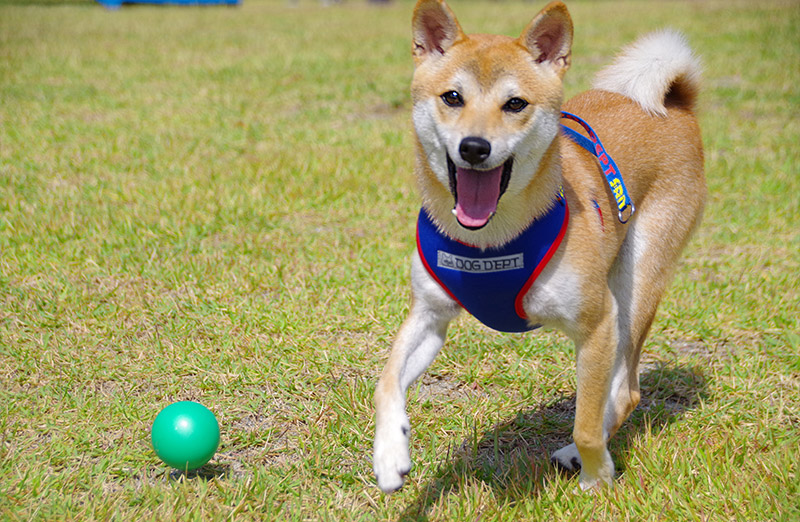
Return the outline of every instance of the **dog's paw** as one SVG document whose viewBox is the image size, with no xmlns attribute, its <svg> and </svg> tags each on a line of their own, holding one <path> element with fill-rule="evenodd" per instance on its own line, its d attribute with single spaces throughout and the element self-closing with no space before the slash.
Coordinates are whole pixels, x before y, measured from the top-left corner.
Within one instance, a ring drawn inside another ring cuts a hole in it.
<svg viewBox="0 0 800 522">
<path fill-rule="evenodd" d="M 409 429 L 407 424 L 390 431 L 386 430 L 382 433 L 377 433 L 374 444 L 373 467 L 377 480 L 378 486 L 384 493 L 390 493 L 398 490 L 403 486 L 405 477 L 410 471 L 412 466 L 408 444 Z"/>
<path fill-rule="evenodd" d="M 554 452 L 551 456 L 551 462 L 555 467 L 568 472 L 576 472 L 581 470 L 581 459 L 578 451 L 576 445 L 572 443 Z"/>
<path fill-rule="evenodd" d="M 607 449 L 600 460 L 600 464 L 597 469 L 591 470 L 582 465 L 582 460 L 575 444 L 573 443 L 554 452 L 551 457 L 551 462 L 558 468 L 568 472 L 580 472 L 579 482 L 581 491 L 592 491 L 604 486 L 613 486 L 614 469 L 613 462 Z"/>
<path fill-rule="evenodd" d="M 602 456 L 600 464 L 595 470 L 589 470 L 585 465 L 581 470 L 579 481 L 580 488 L 584 491 L 595 491 L 603 487 L 613 487 L 614 472 L 614 464 L 609 452 L 606 450 Z"/>
</svg>

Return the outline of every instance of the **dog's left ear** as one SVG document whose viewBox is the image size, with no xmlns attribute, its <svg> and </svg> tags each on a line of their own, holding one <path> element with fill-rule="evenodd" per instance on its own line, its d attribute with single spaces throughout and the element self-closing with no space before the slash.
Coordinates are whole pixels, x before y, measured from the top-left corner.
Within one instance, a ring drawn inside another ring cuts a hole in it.
<svg viewBox="0 0 800 522">
<path fill-rule="evenodd" d="M 573 35 L 573 27 L 571 18 L 565 4 L 559 1 L 554 1 L 544 7 L 540 13 L 530 22 L 521 35 L 518 40 L 533 56 L 537 63 L 549 64 L 561 78 L 569 67 L 571 62 L 571 51 Z"/>
</svg>

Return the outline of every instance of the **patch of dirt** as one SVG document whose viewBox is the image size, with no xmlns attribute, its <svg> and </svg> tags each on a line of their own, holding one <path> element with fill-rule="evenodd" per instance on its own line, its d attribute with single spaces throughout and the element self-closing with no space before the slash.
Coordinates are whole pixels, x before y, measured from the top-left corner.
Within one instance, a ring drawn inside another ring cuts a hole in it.
<svg viewBox="0 0 800 522">
<path fill-rule="evenodd" d="M 484 395 L 484 391 L 478 384 L 470 385 L 459 381 L 448 375 L 436 375 L 424 374 L 412 388 L 416 390 L 419 403 L 431 399 L 436 399 L 436 401 L 457 400 L 466 397 L 472 397 Z"/>
</svg>

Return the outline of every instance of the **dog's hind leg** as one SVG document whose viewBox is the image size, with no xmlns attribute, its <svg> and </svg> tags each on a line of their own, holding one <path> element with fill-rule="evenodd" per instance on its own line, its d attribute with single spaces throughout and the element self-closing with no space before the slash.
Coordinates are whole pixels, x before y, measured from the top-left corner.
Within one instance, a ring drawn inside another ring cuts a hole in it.
<svg viewBox="0 0 800 522">
<path fill-rule="evenodd" d="M 699 222 L 703 204 L 702 196 L 705 191 L 701 174 L 693 179 L 696 183 L 693 192 L 701 196 L 677 205 L 668 205 L 669 197 L 658 200 L 659 208 L 648 208 L 646 200 L 631 225 L 609 278 L 609 284 L 618 304 L 618 336 L 617 363 L 611 385 L 605 417 L 605 432 L 610 439 L 638 404 L 640 399 L 639 376 L 639 362 L 642 348 L 650 329 L 660 302 L 670 281 L 682 250 Z"/>
<path fill-rule="evenodd" d="M 376 428 L 373 452 L 373 466 L 380 489 L 386 492 L 392 492 L 402 487 L 405 475 L 412 469 L 409 448 L 410 425 L 406 410 L 406 393 L 411 384 L 426 370 L 440 350 L 444 342 L 448 324 L 458 314 L 460 309 L 427 274 L 416 257 L 412 270 L 412 286 L 414 297 L 410 313 L 397 335 L 389 358 L 377 385 L 374 399 L 376 411 Z"/>
</svg>

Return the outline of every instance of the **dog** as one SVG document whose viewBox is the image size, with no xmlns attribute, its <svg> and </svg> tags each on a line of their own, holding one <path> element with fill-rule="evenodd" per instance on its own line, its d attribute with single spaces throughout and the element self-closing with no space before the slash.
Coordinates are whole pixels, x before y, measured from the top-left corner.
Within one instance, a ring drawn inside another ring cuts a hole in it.
<svg viewBox="0 0 800 522">
<path fill-rule="evenodd" d="M 412 117 L 416 140 L 415 172 L 422 198 L 417 237 L 418 248 L 411 265 L 412 305 L 398 334 L 375 391 L 376 427 L 372 461 L 379 488 L 387 493 L 400 489 L 412 466 L 409 450 L 410 425 L 404 404 L 408 387 L 426 370 L 443 345 L 448 325 L 464 308 L 491 327 L 503 331 L 523 331 L 540 325 L 562 329 L 576 344 L 577 389 L 572 443 L 552 453 L 551 462 L 569 471 L 579 471 L 580 489 L 589 490 L 612 484 L 615 468 L 606 444 L 640 401 L 638 365 L 642 346 L 680 254 L 701 219 L 706 195 L 702 141 L 694 109 L 699 90 L 700 63 L 679 33 L 667 30 L 646 35 L 624 50 L 612 64 L 599 73 L 592 88 L 563 104 L 562 80 L 571 63 L 573 24 L 565 4 L 552 1 L 535 16 L 518 38 L 482 34 L 466 35 L 444 0 L 418 0 L 412 17 L 414 74 L 411 85 Z M 562 109 L 571 114 L 562 126 Z M 589 123 L 583 131 L 574 121 Z"/>
</svg>

